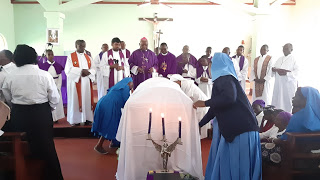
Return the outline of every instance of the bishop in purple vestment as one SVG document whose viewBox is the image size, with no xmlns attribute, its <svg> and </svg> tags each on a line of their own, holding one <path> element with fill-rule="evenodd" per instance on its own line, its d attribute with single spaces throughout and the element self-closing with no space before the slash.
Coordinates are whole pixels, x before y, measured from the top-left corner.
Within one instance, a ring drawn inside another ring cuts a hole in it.
<svg viewBox="0 0 320 180">
<path fill-rule="evenodd" d="M 157 57 L 158 59 L 158 73 L 162 75 L 163 77 L 167 77 L 168 74 L 176 74 L 177 72 L 177 64 L 175 55 L 174 55 L 167 50 L 168 48 L 166 43 L 162 43 L 160 47 L 161 52 L 160 53 Z"/>
<path fill-rule="evenodd" d="M 197 67 L 197 60 L 193 55 L 189 53 L 189 46 L 187 45 L 186 44 L 183 48 L 183 53 L 177 57 L 176 62 L 177 60 L 177 73 L 179 74 L 186 73 L 188 72 L 183 72 L 186 70 L 184 69 L 186 64 L 191 65 L 195 68 Z"/>
<path fill-rule="evenodd" d="M 152 77 L 152 75 L 153 71 L 158 69 L 158 61 L 156 56 L 155 53 L 148 49 L 148 41 L 145 37 L 140 40 L 140 48 L 134 51 L 130 57 L 128 61 L 130 66 L 130 72 L 131 70 L 134 86 L 135 89 L 139 84 Z"/>
</svg>

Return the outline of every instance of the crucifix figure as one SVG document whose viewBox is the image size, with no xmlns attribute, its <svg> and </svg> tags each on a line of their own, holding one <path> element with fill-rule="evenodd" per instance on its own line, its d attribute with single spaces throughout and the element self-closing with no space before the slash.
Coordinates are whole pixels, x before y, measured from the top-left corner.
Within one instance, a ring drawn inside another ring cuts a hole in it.
<svg viewBox="0 0 320 180">
<path fill-rule="evenodd" d="M 160 22 L 170 21 L 174 21 L 173 20 L 172 18 L 159 18 L 157 17 L 157 13 L 154 13 L 154 17 L 152 18 L 139 18 L 139 21 L 145 21 L 149 22 L 153 24 L 153 33 L 154 47 L 156 50 L 157 45 L 159 49 L 160 38 L 160 34 L 163 34 L 160 29 L 158 33 L 157 30 L 158 32 L 158 26 Z"/>
</svg>

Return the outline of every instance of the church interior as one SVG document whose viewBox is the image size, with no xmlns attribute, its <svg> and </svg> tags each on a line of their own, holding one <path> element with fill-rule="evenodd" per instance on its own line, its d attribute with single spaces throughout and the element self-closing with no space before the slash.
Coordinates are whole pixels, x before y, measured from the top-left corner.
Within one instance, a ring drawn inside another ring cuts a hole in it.
<svg viewBox="0 0 320 180">
<path fill-rule="evenodd" d="M 243 47 L 243 55 L 247 63 L 247 73 L 244 82 L 244 92 L 251 105 L 256 99 L 255 89 L 258 89 L 249 77 L 254 76 L 255 61 L 260 55 L 263 44 L 268 46 L 268 53 L 274 62 L 283 56 L 285 44 L 290 43 L 295 61 L 299 66 L 299 76 L 295 77 L 297 82 L 294 92 L 300 87 L 311 87 L 320 91 L 319 70 L 320 62 L 317 57 L 320 27 L 320 1 L 312 0 L 0 0 L 0 51 L 9 50 L 14 53 L 17 45 L 25 44 L 35 49 L 40 64 L 50 49 L 54 52 L 54 61 L 65 68 L 70 54 L 74 53 L 79 44 L 75 41 L 85 40 L 85 54 L 90 53 L 91 60 L 99 56 L 102 44 L 108 44 L 110 50 L 116 37 L 125 42 L 126 48 L 132 52 L 140 48 L 142 41 L 147 39 L 149 49 L 157 55 L 161 54 L 162 43 L 166 43 L 168 51 L 178 57 L 183 51 L 184 47 L 188 46 L 189 52 L 199 61 L 206 53 L 207 47 L 211 47 L 209 58 L 221 52 L 225 47 L 229 47 L 230 58 L 237 55 L 239 47 Z M 150 132 L 149 107 L 152 101 L 141 100 L 137 97 L 144 99 L 143 94 L 149 94 L 151 99 L 158 103 L 150 110 L 156 118 L 152 119 L 153 126 L 151 132 L 158 127 L 156 138 L 162 138 L 161 133 L 164 128 L 163 115 L 161 124 L 160 109 L 174 114 L 175 122 L 166 122 L 167 136 L 171 143 L 175 140 L 178 131 L 177 116 L 182 117 L 182 140 L 189 139 L 177 146 L 169 160 L 169 168 L 185 170 L 189 177 L 180 175 L 180 179 L 201 179 L 211 180 L 215 178 L 206 176 L 213 148 L 215 129 L 212 123 L 206 131 L 206 137 L 200 139 L 197 120 L 189 117 L 197 117 L 192 107 L 193 102 L 172 95 L 178 102 L 171 101 L 169 97 L 156 98 L 158 90 L 161 95 L 161 90 L 153 89 L 151 94 L 146 85 L 137 88 L 132 92 L 122 113 L 119 127 L 123 128 L 120 136 L 122 140 L 126 137 L 126 143 L 121 142 L 121 149 L 113 148 L 106 141 L 102 146 L 109 154 L 97 153 L 94 149 L 99 139 L 92 130 L 94 123 L 73 124 L 67 121 L 69 95 L 68 74 L 65 69 L 61 74 L 61 96 L 64 118 L 53 124 L 53 133 L 56 152 L 60 162 L 63 179 L 68 180 L 106 179 L 136 180 L 149 179 L 152 172 L 162 168 L 162 158 L 149 141 L 145 140 L 148 122 Z M 281 163 L 274 166 L 262 161 L 260 179 L 320 179 L 320 121 L 313 124 L 319 131 L 304 133 L 289 133 Z M 0 136 L 0 179 L 14 179 L 21 180 L 42 179 L 43 163 L 26 156 L 30 153 L 24 132 L 5 132 Z M 142 179 L 132 179 L 126 174 L 135 174 L 144 164 L 137 163 L 135 168 L 127 167 L 135 163 L 129 160 L 135 156 L 142 158 L 144 154 L 155 161 L 147 159 L 143 161 L 150 164 Z M 92 86 L 93 107 L 97 107 L 99 99 L 97 82 L 93 81 Z M 320 102 L 314 102 L 319 106 L 313 110 L 318 121 L 320 118 Z M 164 88 L 168 82 L 162 83 L 159 79 L 159 84 L 151 88 Z M 135 106 L 140 107 L 143 101 L 146 111 L 135 110 Z M 138 148 L 127 154 L 123 149 L 132 147 Z M 180 159 L 188 159 L 184 162 L 191 163 L 190 167 L 181 164 Z M 312 161 L 306 166 L 298 164 L 304 161 Z M 154 151 L 155 157 L 151 157 L 147 150 Z M 130 139 L 128 132 L 137 137 Z M 140 128 L 137 124 L 145 124 L 145 128 Z M 163 104 L 166 98 L 171 104 Z M 310 147 L 307 153 L 302 147 Z M 191 177 L 200 172 L 200 177 Z M 143 142 L 136 142 L 142 136 Z M 202 164 L 201 168 L 196 166 L 198 162 Z M 234 178 L 230 179 L 246 179 L 246 177 Z M 131 76 L 133 77 L 134 72 L 130 68 Z M 219 179 L 228 179 L 221 175 Z M 193 154 L 198 160 L 192 159 Z M 148 143 L 148 148 L 142 148 Z M 139 117 L 146 117 L 143 121 Z M 154 179 L 168 179 L 159 177 Z M 184 104 L 190 103 L 190 107 Z M 181 139 L 181 128 L 179 138 Z"/>
</svg>

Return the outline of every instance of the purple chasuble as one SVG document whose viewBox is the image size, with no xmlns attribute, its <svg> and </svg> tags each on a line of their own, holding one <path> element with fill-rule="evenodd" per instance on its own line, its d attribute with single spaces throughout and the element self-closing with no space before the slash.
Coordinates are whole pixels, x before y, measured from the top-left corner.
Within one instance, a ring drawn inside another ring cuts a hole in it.
<svg viewBox="0 0 320 180">
<path fill-rule="evenodd" d="M 132 74 L 132 75 L 134 86 L 135 89 L 139 84 L 152 77 L 152 73 L 150 73 L 148 72 L 150 68 L 158 69 L 158 61 L 156 56 L 155 53 L 148 49 L 145 51 L 138 49 L 139 50 L 135 50 L 131 55 L 128 61 L 130 66 L 130 68 L 131 70 L 133 66 L 137 66 L 142 68 L 144 69 L 144 73 L 139 73 L 136 75 Z"/>
<path fill-rule="evenodd" d="M 168 74 L 176 74 L 177 72 L 177 67 L 176 58 L 172 53 L 168 52 L 167 55 L 163 55 L 161 52 L 157 57 L 158 61 L 158 73 L 162 75 L 163 77 L 167 77 Z"/>
<path fill-rule="evenodd" d="M 46 61 L 44 63 L 41 61 L 39 61 L 38 64 L 39 68 L 45 71 L 49 71 L 48 70 L 50 67 L 52 65 L 54 66 L 55 70 L 58 75 L 61 74 L 64 69 L 63 66 L 56 62 L 52 63 L 54 64 L 50 64 Z"/>
<path fill-rule="evenodd" d="M 177 73 L 181 75 L 182 75 L 184 67 L 186 66 L 180 62 L 183 62 L 183 54 L 182 54 L 180 55 L 176 58 L 177 66 Z M 196 58 L 191 54 L 190 55 L 189 64 L 190 64 L 195 68 L 196 68 L 198 63 Z"/>
<path fill-rule="evenodd" d="M 109 88 L 110 88 L 115 85 L 114 78 L 114 73 L 115 69 L 110 69 L 109 82 Z M 108 64 L 110 65 L 114 65 L 115 63 L 113 57 L 113 50 L 111 49 L 109 50 L 108 51 Z M 124 66 L 124 59 L 125 59 L 123 54 L 121 50 L 118 51 L 120 56 L 121 62 L 121 66 Z"/>
<path fill-rule="evenodd" d="M 197 78 L 201 77 L 204 71 L 203 66 L 199 65 L 201 66 L 197 66 L 196 70 L 197 74 Z M 207 73 L 209 78 L 211 79 L 209 71 L 209 66 L 206 71 Z"/>
<path fill-rule="evenodd" d="M 243 69 L 245 57 L 241 55 L 240 58 L 239 67 L 240 65 L 240 71 Z M 232 58 L 236 58 L 236 55 L 232 57 Z"/>
</svg>

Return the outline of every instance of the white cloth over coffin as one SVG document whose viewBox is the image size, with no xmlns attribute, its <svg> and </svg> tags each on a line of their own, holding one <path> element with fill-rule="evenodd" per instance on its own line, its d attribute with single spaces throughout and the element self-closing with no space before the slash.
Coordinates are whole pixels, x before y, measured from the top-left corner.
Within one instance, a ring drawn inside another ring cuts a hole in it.
<svg viewBox="0 0 320 180">
<path fill-rule="evenodd" d="M 193 103 L 190 98 L 185 95 L 177 84 L 166 79 L 167 78 L 152 78 L 139 85 L 127 102 L 124 109 L 119 126 L 116 138 L 121 142 L 121 146 L 119 156 L 117 175 L 117 180 L 145 180 L 149 170 L 157 170 L 162 169 L 162 159 L 159 153 L 155 148 L 151 141 L 146 141 L 149 121 L 149 108 L 152 108 L 152 115 L 151 136 L 158 143 L 162 144 L 161 140 L 162 136 L 161 113 L 165 113 L 165 124 L 166 136 L 170 144 L 175 141 L 178 136 L 178 117 L 182 117 L 182 139 L 183 145 L 177 145 L 168 161 L 168 169 L 181 170 L 187 172 L 194 176 L 199 177 L 200 180 L 204 180 L 202 167 L 201 148 L 198 122 L 196 119 L 196 112 L 193 108 Z"/>
</svg>

